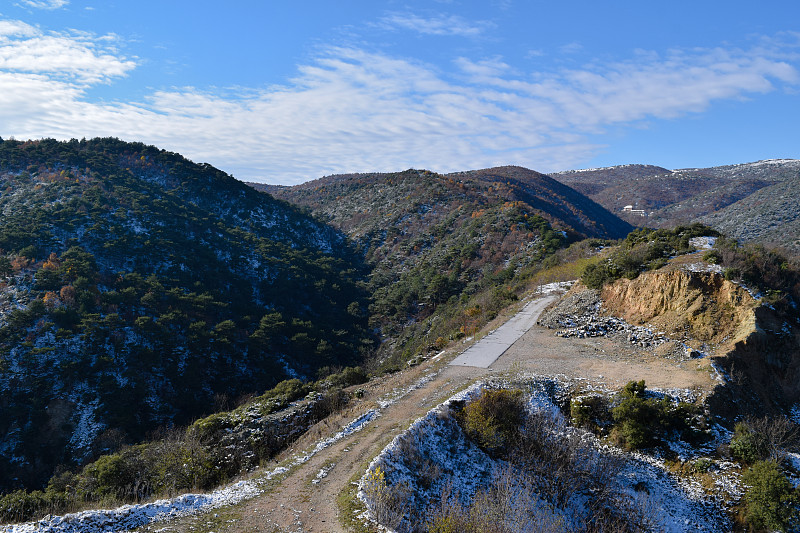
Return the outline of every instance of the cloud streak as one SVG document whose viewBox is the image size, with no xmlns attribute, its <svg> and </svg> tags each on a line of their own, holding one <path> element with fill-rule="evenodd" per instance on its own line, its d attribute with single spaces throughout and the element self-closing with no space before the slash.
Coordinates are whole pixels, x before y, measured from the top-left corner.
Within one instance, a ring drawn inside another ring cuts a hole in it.
<svg viewBox="0 0 800 533">
<path fill-rule="evenodd" d="M 380 26 L 393 30 L 410 30 L 424 35 L 447 36 L 476 37 L 495 26 L 491 23 L 485 21 L 473 22 L 455 15 L 439 15 L 432 17 L 424 17 L 411 13 L 392 13 L 382 18 Z"/>
<path fill-rule="evenodd" d="M 21 5 L 32 8 L 38 9 L 49 10 L 53 10 L 62 8 L 69 4 L 69 0 L 21 0 Z"/>
<path fill-rule="evenodd" d="M 586 139 L 614 125 L 674 117 L 705 110 L 716 101 L 744 98 L 800 84 L 795 58 L 778 46 L 744 50 L 701 49 L 672 51 L 668 54 L 642 53 L 625 62 L 597 64 L 578 69 L 520 74 L 498 58 L 484 59 L 455 58 L 450 73 L 423 63 L 356 48 L 330 48 L 299 69 L 295 78 L 280 86 L 220 92 L 188 87 L 156 91 L 140 102 L 93 102 L 86 96 L 89 88 L 127 75 L 137 64 L 109 47 L 108 38 L 85 35 L 48 34 L 22 23 L 0 20 L 0 121 L 4 128 L 0 135 L 21 138 L 114 136 L 151 143 L 218 166 L 241 179 L 296 183 L 332 173 L 427 168 L 443 172 L 515 163 L 543 171 L 560 170 L 587 160 L 599 149 Z M 24 52 L 24 63 L 15 58 Z"/>
<path fill-rule="evenodd" d="M 124 76 L 136 66 L 135 62 L 120 56 L 116 50 L 108 45 L 116 38 L 112 35 L 99 37 L 95 35 L 75 32 L 45 33 L 35 27 L 19 21 L 0 20 L 0 72 L 24 73 L 45 75 L 58 79 L 67 77 L 77 83 L 87 85 L 99 83 L 106 83 L 117 77 Z"/>
</svg>

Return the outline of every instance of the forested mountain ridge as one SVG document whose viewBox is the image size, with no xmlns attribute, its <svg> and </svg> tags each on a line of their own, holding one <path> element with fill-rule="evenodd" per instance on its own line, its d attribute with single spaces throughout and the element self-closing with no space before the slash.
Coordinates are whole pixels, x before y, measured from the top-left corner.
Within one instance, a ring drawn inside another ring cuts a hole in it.
<svg viewBox="0 0 800 533">
<path fill-rule="evenodd" d="M 214 405 L 245 394 L 259 393 L 290 375 L 314 375 L 320 366 L 354 364 L 372 347 L 373 339 L 367 327 L 367 296 L 362 285 L 366 272 L 340 233 L 286 203 L 257 192 L 209 165 L 193 163 L 176 154 L 111 138 L 86 141 L 0 142 L 0 357 L 0 431 L 6 436 L 0 444 L 0 489 L 46 482 L 56 466 L 78 463 L 103 450 L 138 440 L 159 425 L 183 424 L 214 409 Z"/>
<path fill-rule="evenodd" d="M 422 170 L 408 170 L 403 172 L 330 176 L 291 187 L 251 184 L 255 187 L 307 208 L 348 235 L 373 269 L 369 284 L 373 299 L 370 318 L 391 342 L 382 344 L 383 355 L 392 365 L 439 348 L 455 336 L 468 335 L 521 293 L 520 283 L 549 256 L 568 243 L 588 237 L 621 238 L 633 228 L 586 197 L 542 174 L 520 167 L 503 167 L 444 175 Z"/>
<path fill-rule="evenodd" d="M 800 159 L 771 159 L 762 161 L 706 168 L 695 168 L 672 170 L 646 165 L 626 165 L 604 168 L 559 172 L 551 176 L 585 194 L 614 213 L 637 225 L 665 228 L 695 222 L 708 224 L 737 239 L 787 247 L 795 252 L 800 251 L 800 235 L 795 221 L 800 215 Z M 627 205 L 646 212 L 646 217 L 621 211 Z"/>
<path fill-rule="evenodd" d="M 504 195 L 512 201 L 522 201 L 539 211 L 547 218 L 559 225 L 565 226 L 583 237 L 622 238 L 634 228 L 583 194 L 544 174 L 518 166 L 504 166 L 487 169 L 455 173 L 447 175 L 461 180 L 475 179 L 490 189 L 494 187 L 499 189 L 496 194 L 500 196 Z M 503 181 L 507 189 L 503 190 Z"/>
<path fill-rule="evenodd" d="M 415 206 L 455 205 L 459 202 L 480 207 L 509 202 L 521 202 L 556 227 L 577 237 L 623 238 L 633 227 L 584 195 L 548 176 L 522 167 L 506 166 L 442 175 L 428 171 L 410 170 L 396 173 L 353 174 L 329 176 L 291 187 L 251 184 L 256 189 L 269 192 L 276 196 L 307 207 L 333 222 L 350 235 L 361 235 L 374 221 L 371 216 L 358 216 L 357 210 L 370 209 L 369 214 L 374 215 L 377 208 L 392 226 L 403 222 L 403 214 Z"/>
</svg>

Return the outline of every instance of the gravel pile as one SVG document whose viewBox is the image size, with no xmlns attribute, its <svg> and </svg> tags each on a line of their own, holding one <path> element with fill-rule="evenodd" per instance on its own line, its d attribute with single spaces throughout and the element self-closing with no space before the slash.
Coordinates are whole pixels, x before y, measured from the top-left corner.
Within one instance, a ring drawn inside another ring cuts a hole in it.
<svg viewBox="0 0 800 533">
<path fill-rule="evenodd" d="M 584 338 L 604 336 L 616 333 L 621 333 L 626 335 L 628 343 L 647 348 L 656 347 L 670 340 L 663 332 L 655 332 L 650 328 L 632 325 L 619 318 L 613 317 L 600 316 L 601 301 L 597 290 L 588 290 L 569 295 L 552 308 L 543 312 L 537 324 L 550 329 L 556 329 L 556 335 L 565 338 Z"/>
<path fill-rule="evenodd" d="M 569 328 L 573 328 L 578 326 L 580 322 L 586 322 L 590 316 L 596 316 L 599 311 L 601 304 L 601 299 L 597 290 L 587 289 L 587 290 L 571 294 L 566 296 L 554 306 L 544 311 L 540 316 L 538 324 L 549 329 Z"/>
</svg>

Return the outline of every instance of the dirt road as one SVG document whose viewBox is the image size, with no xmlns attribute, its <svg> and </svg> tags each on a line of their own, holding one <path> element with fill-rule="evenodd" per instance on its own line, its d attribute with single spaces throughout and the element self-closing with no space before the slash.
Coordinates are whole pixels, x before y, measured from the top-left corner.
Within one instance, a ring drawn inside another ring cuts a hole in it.
<svg viewBox="0 0 800 533">
<path fill-rule="evenodd" d="M 593 384 L 615 388 L 632 379 L 645 379 L 648 387 L 710 389 L 716 384 L 708 371 L 700 369 L 695 361 L 677 362 L 641 353 L 637 354 L 604 338 L 578 340 L 555 337 L 552 331 L 536 326 L 529 327 L 547 303 L 539 300 L 525 318 L 520 338 L 504 349 L 498 359 L 486 367 L 449 364 L 459 353 L 457 349 L 409 370 L 371 382 L 364 397 L 345 411 L 312 427 L 306 435 L 277 460 L 284 461 L 306 454 L 319 440 L 333 435 L 352 420 L 370 410 L 380 408 L 380 415 L 362 429 L 317 453 L 304 463 L 295 467 L 280 481 L 273 480 L 260 496 L 234 506 L 166 524 L 154 524 L 138 531 L 181 532 L 199 531 L 220 533 L 269 532 L 322 532 L 345 531 L 350 516 L 341 516 L 337 499 L 352 492 L 353 482 L 364 472 L 369 461 L 399 433 L 437 404 L 479 379 L 509 371 L 570 378 L 582 378 Z M 277 466 L 277 462 L 253 474 L 257 478 Z"/>
</svg>

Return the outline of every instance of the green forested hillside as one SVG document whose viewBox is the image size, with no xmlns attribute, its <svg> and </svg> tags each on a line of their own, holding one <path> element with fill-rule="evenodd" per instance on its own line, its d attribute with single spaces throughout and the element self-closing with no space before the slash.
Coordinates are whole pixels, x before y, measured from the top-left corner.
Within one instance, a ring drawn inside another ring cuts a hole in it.
<svg viewBox="0 0 800 533">
<path fill-rule="evenodd" d="M 441 175 L 427 171 L 409 170 L 402 173 L 331 176 L 293 187 L 253 186 L 305 207 L 348 234 L 373 270 L 368 284 L 374 296 L 371 308 L 371 319 L 389 341 L 382 345 L 381 353 L 385 369 L 440 347 L 453 338 L 467 336 L 494 317 L 498 311 L 516 299 L 520 281 L 542 266 L 542 261 L 567 243 L 586 237 L 621 238 L 633 228 L 582 195 L 548 177 L 520 167 L 503 167 L 487 170 Z"/>
<path fill-rule="evenodd" d="M 363 282 L 366 272 L 339 233 L 289 205 L 250 188 L 208 165 L 193 163 L 176 154 L 111 138 L 86 141 L 1 142 L 0 147 L 0 428 L 0 489 L 35 485 L 47 480 L 56 466 L 82 462 L 97 453 L 140 439 L 157 427 L 185 423 L 243 395 L 261 392 L 287 376 L 315 376 L 319 367 L 353 364 L 371 349 L 373 341 L 367 325 L 367 297 Z"/>
</svg>

